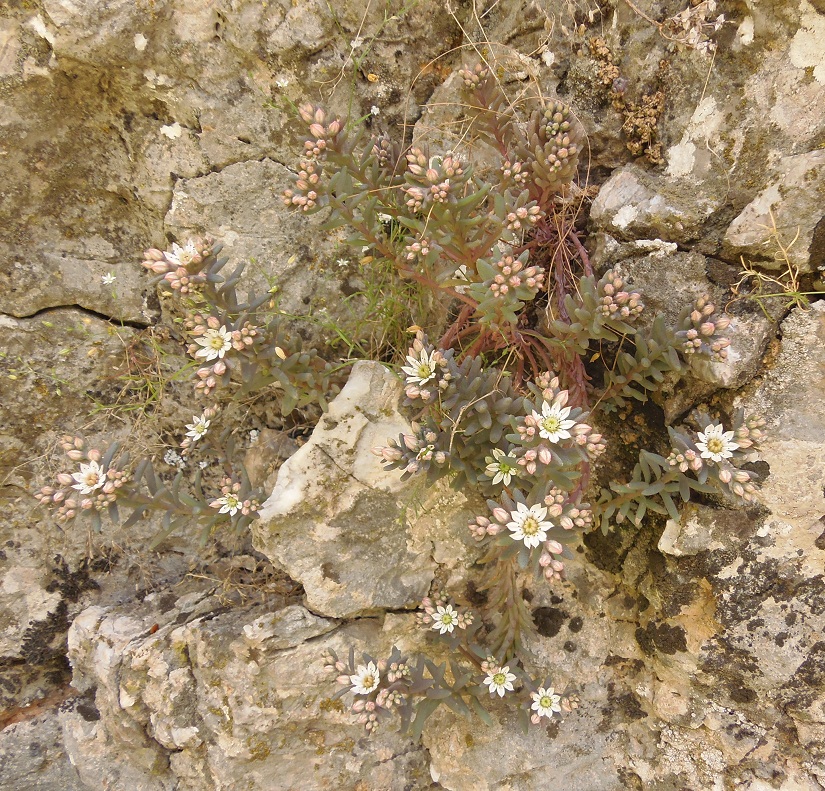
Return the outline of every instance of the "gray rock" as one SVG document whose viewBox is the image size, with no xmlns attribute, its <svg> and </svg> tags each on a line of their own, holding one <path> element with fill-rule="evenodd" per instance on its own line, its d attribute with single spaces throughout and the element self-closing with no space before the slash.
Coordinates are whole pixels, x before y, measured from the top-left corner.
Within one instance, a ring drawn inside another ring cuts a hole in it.
<svg viewBox="0 0 825 791">
<path fill-rule="evenodd" d="M 370 448 L 385 445 L 388 438 L 412 431 L 397 409 L 403 386 L 390 371 L 378 363 L 359 362 L 354 366 L 349 381 L 315 429 L 310 440 L 281 467 L 273 493 L 261 509 L 261 518 L 253 524 L 254 545 L 304 586 L 310 610 L 330 617 L 342 617 L 414 605 L 426 594 L 435 571 L 432 536 L 427 534 L 422 521 L 412 516 L 415 511 L 413 485 L 402 483 L 397 472 L 384 470 Z"/>
<path fill-rule="evenodd" d="M 815 270 L 817 265 L 825 264 L 825 252 L 814 249 L 816 228 L 821 225 L 824 217 L 822 207 L 825 200 L 825 151 L 816 150 L 807 153 L 782 158 L 776 167 L 778 174 L 742 211 L 730 225 L 724 237 L 725 252 L 734 259 L 741 255 L 757 258 L 760 266 L 772 270 L 786 270 L 789 264 L 804 274 Z M 787 251 L 787 261 L 779 248 L 780 243 Z"/>
<path fill-rule="evenodd" d="M 337 629 L 333 622 L 315 617 L 297 604 L 275 612 L 266 602 L 225 610 L 208 590 L 193 585 L 169 610 L 157 596 L 136 607 L 113 609 L 90 608 L 74 622 L 68 643 L 76 687 L 94 689 L 99 719 L 89 722 L 72 711 L 61 714 L 68 751 L 89 788 L 124 787 L 127 782 L 138 791 L 181 788 L 210 790 L 230 786 L 273 791 L 297 789 L 356 788 L 361 781 L 369 787 L 400 791 L 414 782 L 416 788 L 429 788 L 426 751 L 389 732 L 367 741 L 340 701 L 331 698 L 336 686 L 323 669 L 322 653 L 330 648 L 345 656 L 351 646 L 378 656 L 389 654 L 392 641 L 403 641 L 409 648 L 420 644 L 422 633 L 411 616 L 387 616 L 382 630 L 380 622 L 367 618 Z"/>
<path fill-rule="evenodd" d="M 705 221 L 719 207 L 716 201 L 697 193 L 694 185 L 674 180 L 666 180 L 649 173 L 634 165 L 627 165 L 613 173 L 609 180 L 603 185 L 593 203 L 590 216 L 595 228 L 624 239 L 660 239 L 668 242 L 685 243 L 697 238 Z"/>
</svg>

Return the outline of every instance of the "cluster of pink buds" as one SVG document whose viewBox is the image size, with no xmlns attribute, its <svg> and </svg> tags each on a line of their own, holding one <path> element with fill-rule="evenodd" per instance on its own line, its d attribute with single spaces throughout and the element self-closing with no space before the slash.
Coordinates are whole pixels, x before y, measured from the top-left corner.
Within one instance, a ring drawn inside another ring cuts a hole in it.
<svg viewBox="0 0 825 791">
<path fill-rule="evenodd" d="M 709 354 L 714 361 L 723 362 L 727 359 L 730 342 L 726 337 L 720 337 L 716 335 L 729 327 L 731 321 L 727 316 L 713 317 L 715 307 L 709 296 L 705 295 L 696 300 L 692 310 L 682 322 L 684 328 L 675 334 L 682 342 L 682 350 L 684 354 L 705 353 Z"/>
<path fill-rule="evenodd" d="M 417 240 L 405 246 L 405 257 L 407 261 L 413 261 L 425 259 L 431 251 L 430 242 L 427 238 L 422 236 Z"/>
<path fill-rule="evenodd" d="M 672 451 L 666 459 L 671 467 L 678 467 L 680 472 L 686 472 L 690 470 L 697 473 L 705 465 L 698 453 L 692 449 L 688 449 L 683 452 Z"/>
<path fill-rule="evenodd" d="M 59 522 L 66 522 L 72 519 L 82 511 L 102 511 L 117 500 L 117 491 L 129 480 L 129 475 L 110 464 L 106 469 L 101 464 L 104 453 L 96 448 L 86 449 L 84 440 L 80 437 L 64 436 L 61 441 L 61 446 L 70 460 L 81 463 L 79 471 L 72 473 L 61 472 L 56 476 L 61 488 L 44 486 L 36 496 L 41 504 L 56 507 L 56 517 Z"/>
<path fill-rule="evenodd" d="M 142 266 L 157 275 L 163 275 L 163 279 L 171 289 L 182 294 L 190 293 L 193 287 L 206 281 L 206 276 L 200 273 L 204 260 L 212 253 L 214 242 L 209 238 L 200 240 L 191 240 L 182 247 L 174 243 L 171 251 L 163 251 L 153 248 L 145 251 Z"/>
<path fill-rule="evenodd" d="M 256 326 L 247 321 L 240 329 L 231 331 L 232 345 L 235 350 L 240 352 L 245 350 L 252 346 L 259 334 Z"/>
<path fill-rule="evenodd" d="M 196 374 L 197 380 L 195 384 L 195 389 L 198 394 L 204 396 L 209 396 L 218 387 L 219 379 L 227 372 L 227 364 L 222 360 L 218 360 L 210 367 L 203 367 L 197 370 Z"/>
<path fill-rule="evenodd" d="M 463 175 L 464 171 L 460 160 L 456 155 L 450 154 L 442 158 L 435 157 L 429 160 L 420 149 L 416 147 L 411 149 L 406 155 L 408 171 L 429 186 L 437 184 L 445 179 L 457 178 Z"/>
<path fill-rule="evenodd" d="M 547 507 L 548 517 L 552 517 L 562 528 L 569 530 L 574 528 L 587 529 L 593 524 L 593 512 L 586 504 L 574 504 L 569 502 L 566 493 L 555 487 L 551 487 L 544 499 L 544 503 Z"/>
<path fill-rule="evenodd" d="M 543 570 L 543 574 L 546 580 L 550 582 L 556 580 L 560 580 L 564 567 L 564 563 L 555 556 L 561 555 L 563 551 L 563 547 L 558 541 L 549 540 L 544 542 L 542 554 L 540 555 L 539 564 Z"/>
<path fill-rule="evenodd" d="M 370 700 L 356 699 L 351 706 L 351 712 L 356 715 L 356 721 L 364 726 L 368 733 L 374 733 L 379 729 L 378 712 L 379 705 L 376 701 Z"/>
<path fill-rule="evenodd" d="M 494 536 L 499 534 L 504 528 L 503 524 L 492 522 L 487 518 L 483 516 L 478 516 L 469 522 L 468 526 L 472 535 L 476 540 L 480 541 L 484 539 L 488 536 Z"/>
<path fill-rule="evenodd" d="M 319 157 L 326 149 L 329 141 L 337 137 L 343 127 L 340 119 L 336 118 L 326 125 L 326 112 L 321 108 L 306 103 L 299 108 L 299 114 L 302 120 L 309 125 L 310 138 L 304 144 L 305 155 L 309 157 Z"/>
<path fill-rule="evenodd" d="M 757 446 L 760 440 L 765 436 L 762 430 L 765 426 L 766 422 L 764 418 L 755 415 L 747 417 L 742 425 L 735 429 L 733 439 L 738 445 L 740 450 Z"/>
<path fill-rule="evenodd" d="M 598 290 L 600 297 L 600 309 L 604 316 L 611 319 L 631 320 L 643 312 L 644 306 L 638 293 L 624 290 L 624 280 L 610 269 L 599 281 Z"/>
<path fill-rule="evenodd" d="M 518 186 L 523 186 L 526 184 L 528 173 L 524 165 L 518 161 L 511 163 L 508 159 L 503 164 L 501 168 L 501 174 L 502 182 L 505 184 L 511 180 Z"/>
<path fill-rule="evenodd" d="M 493 265 L 500 271 L 494 277 L 489 287 L 494 296 L 501 297 L 506 296 L 511 289 L 515 289 L 523 285 L 533 291 L 537 291 L 544 286 L 545 272 L 536 266 L 524 267 L 524 263 L 507 254 Z"/>
<path fill-rule="evenodd" d="M 537 205 L 530 206 L 532 207 L 521 206 L 506 215 L 506 228 L 511 231 L 517 231 L 526 226 L 532 226 L 536 224 L 543 215 L 541 208 Z"/>
<path fill-rule="evenodd" d="M 485 81 L 489 73 L 488 69 L 478 62 L 472 69 L 459 69 L 458 73 L 464 84 L 464 86 L 470 89 L 476 89 Z"/>
<path fill-rule="evenodd" d="M 754 477 L 749 471 L 733 468 L 725 468 L 719 471 L 719 479 L 728 485 L 731 492 L 747 502 L 756 502 L 757 486 L 752 482 Z"/>
<path fill-rule="evenodd" d="M 321 173 L 320 166 L 309 160 L 301 160 L 300 167 L 295 184 L 295 190 L 288 189 L 283 192 L 283 204 L 288 207 L 296 207 L 305 212 L 312 210 L 317 206 L 318 194 L 318 189 Z"/>
</svg>

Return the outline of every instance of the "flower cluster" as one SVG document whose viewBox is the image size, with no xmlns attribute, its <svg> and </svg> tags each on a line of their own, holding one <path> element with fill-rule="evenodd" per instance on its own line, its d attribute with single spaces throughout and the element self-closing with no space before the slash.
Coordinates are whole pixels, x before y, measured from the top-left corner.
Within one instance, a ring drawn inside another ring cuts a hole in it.
<svg viewBox="0 0 825 791">
<path fill-rule="evenodd" d="M 227 514 L 233 518 L 239 511 L 244 517 L 257 513 L 260 507 L 259 501 L 254 497 L 245 496 L 248 488 L 241 481 L 234 481 L 230 478 L 224 477 L 221 482 L 221 496 L 210 501 L 209 505 L 221 514 Z"/>
<path fill-rule="evenodd" d="M 213 253 L 213 240 L 206 238 L 199 240 L 190 240 L 183 247 L 173 242 L 171 251 L 163 251 L 153 248 L 144 253 L 143 267 L 161 277 L 172 290 L 184 295 L 188 294 L 207 281 L 206 275 L 202 270 L 204 261 Z"/>
<path fill-rule="evenodd" d="M 598 284 L 601 311 L 606 318 L 631 321 L 645 310 L 639 293 L 635 292 L 629 292 L 624 288 L 625 284 L 622 278 L 611 269 L 600 280 Z"/>
<path fill-rule="evenodd" d="M 119 461 L 113 461 L 115 448 L 104 450 L 87 447 L 85 440 L 79 437 L 63 436 L 60 445 L 72 462 L 79 463 L 79 469 L 73 472 L 61 472 L 56 476 L 59 487 L 43 486 L 37 496 L 41 504 L 56 508 L 56 519 L 62 523 L 73 519 L 82 512 L 104 512 L 114 505 L 121 489 L 129 480 L 129 476 Z"/>
<path fill-rule="evenodd" d="M 185 456 L 189 452 L 194 444 L 205 437 L 208 431 L 212 421 L 218 413 L 218 407 L 212 406 L 204 409 L 200 416 L 194 415 L 192 424 L 185 424 L 187 430 L 184 439 L 180 445 Z"/>
<path fill-rule="evenodd" d="M 444 597 L 425 597 L 422 601 L 422 606 L 424 613 L 417 616 L 418 623 L 437 631 L 441 634 L 448 633 L 452 634 L 455 628 L 464 630 L 473 623 L 474 617 L 471 611 L 458 609 Z"/>
<path fill-rule="evenodd" d="M 696 300 L 692 308 L 681 316 L 679 322 L 679 328 L 675 334 L 681 343 L 681 351 L 688 356 L 699 353 L 709 355 L 713 361 L 723 362 L 727 359 L 730 343 L 729 339 L 718 334 L 728 328 L 731 320 L 726 316 L 714 316 L 716 309 L 708 296 L 704 295 Z"/>
</svg>

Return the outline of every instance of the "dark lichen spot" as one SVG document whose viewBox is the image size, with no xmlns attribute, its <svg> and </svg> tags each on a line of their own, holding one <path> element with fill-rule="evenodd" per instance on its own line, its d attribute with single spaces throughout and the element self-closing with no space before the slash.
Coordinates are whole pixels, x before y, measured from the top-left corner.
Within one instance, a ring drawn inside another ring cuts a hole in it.
<svg viewBox="0 0 825 791">
<path fill-rule="evenodd" d="M 553 637 L 557 635 L 565 621 L 569 618 L 569 614 L 559 609 L 548 607 L 538 607 L 533 612 L 533 617 L 538 633 L 545 637 Z"/>
<path fill-rule="evenodd" d="M 571 653 L 575 652 L 577 650 L 577 646 L 575 642 L 569 640 L 564 643 L 563 648 L 566 652 Z"/>
<path fill-rule="evenodd" d="M 638 628 L 635 633 L 636 640 L 645 654 L 651 656 L 657 651 L 665 654 L 672 655 L 679 651 L 687 651 L 685 630 L 679 626 L 672 626 L 668 624 L 655 624 L 651 622 L 644 628 Z"/>
<path fill-rule="evenodd" d="M 568 628 L 571 632 L 576 633 L 580 632 L 583 627 L 583 620 L 581 616 L 575 616 L 568 622 Z"/>
</svg>

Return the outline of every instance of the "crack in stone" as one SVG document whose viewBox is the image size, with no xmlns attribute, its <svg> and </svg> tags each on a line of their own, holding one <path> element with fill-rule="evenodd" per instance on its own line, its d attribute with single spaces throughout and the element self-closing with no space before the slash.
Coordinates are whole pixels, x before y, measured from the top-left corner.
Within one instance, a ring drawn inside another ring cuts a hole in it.
<svg viewBox="0 0 825 791">
<path fill-rule="evenodd" d="M 104 313 L 87 308 L 75 303 L 75 304 L 56 305 L 42 308 L 30 314 L 19 316 L 0 312 L 0 318 L 5 317 L 16 321 L 20 321 L 37 318 L 41 316 L 50 314 L 59 310 L 75 310 L 84 314 L 98 319 L 119 327 L 128 327 L 139 330 L 142 330 L 150 326 L 150 322 L 140 322 L 135 320 L 121 319 L 109 316 Z"/>
</svg>

